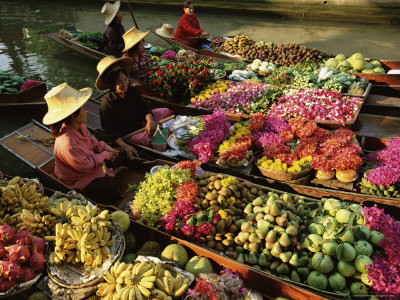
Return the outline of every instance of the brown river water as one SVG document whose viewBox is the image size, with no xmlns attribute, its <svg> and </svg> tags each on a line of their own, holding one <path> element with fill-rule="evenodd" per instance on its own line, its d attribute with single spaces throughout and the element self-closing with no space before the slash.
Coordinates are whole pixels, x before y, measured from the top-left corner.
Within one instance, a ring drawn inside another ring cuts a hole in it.
<svg viewBox="0 0 400 300">
<path fill-rule="evenodd" d="M 0 0 L 0 69 L 30 78 L 46 81 L 48 89 L 65 81 L 75 88 L 92 87 L 94 91 L 94 96 L 101 93 L 93 87 L 97 76 L 96 63 L 77 54 L 47 38 L 45 34 L 57 31 L 62 28 L 73 30 L 78 29 L 88 32 L 105 31 L 104 19 L 100 12 L 103 3 L 95 2 L 28 0 Z M 310 47 L 315 47 L 329 53 L 342 53 L 349 55 L 359 51 L 368 57 L 395 60 L 400 60 L 400 26 L 299 20 L 275 19 L 257 16 L 209 13 L 197 12 L 202 29 L 216 36 L 243 34 L 249 35 L 253 40 L 273 41 L 277 43 L 297 43 Z M 0 137 L 26 124 L 32 119 L 41 120 L 46 110 L 44 106 L 32 108 L 0 108 Z M 173 9 L 156 9 L 136 8 L 132 6 L 140 29 L 144 30 L 154 25 L 165 23 L 170 23 L 176 27 L 182 11 Z M 34 171 L 0 147 L 0 171 L 14 175 L 35 176 Z M 134 23 L 126 7 L 122 5 L 123 24 L 127 31 Z M 145 40 L 155 46 L 167 46 L 165 42 L 151 33 Z"/>
</svg>

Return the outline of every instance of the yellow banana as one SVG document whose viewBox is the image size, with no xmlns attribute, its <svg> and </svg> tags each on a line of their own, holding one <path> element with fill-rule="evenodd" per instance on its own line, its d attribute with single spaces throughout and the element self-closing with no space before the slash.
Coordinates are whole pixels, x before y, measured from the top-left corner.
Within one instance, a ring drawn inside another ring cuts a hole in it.
<svg viewBox="0 0 400 300">
<path fill-rule="evenodd" d="M 143 286 L 139 283 L 138 285 L 137 283 L 137 288 L 139 289 L 140 293 L 144 295 L 146 297 L 150 297 L 151 293 L 150 290 L 149 290 Z"/>
<path fill-rule="evenodd" d="M 175 279 L 175 281 L 174 292 L 180 288 L 182 286 L 183 282 L 183 278 L 181 274 L 179 273 L 178 273 Z"/>
<path fill-rule="evenodd" d="M 165 276 L 163 279 L 163 284 L 164 282 L 166 292 L 168 295 L 172 295 L 173 289 L 173 281 L 172 283 L 173 278 L 171 277 Z"/>
<path fill-rule="evenodd" d="M 125 262 L 121 262 L 123 263 L 120 263 L 115 273 L 116 277 L 119 277 L 122 272 L 127 268 L 127 266 Z"/>
<path fill-rule="evenodd" d="M 159 299 L 165 299 L 168 295 L 166 293 L 159 289 L 155 288 L 152 291 L 152 295 Z"/>
<path fill-rule="evenodd" d="M 140 291 L 137 286 L 137 285 L 134 286 L 135 290 L 135 295 L 137 300 L 142 300 L 143 298 L 143 297 Z"/>
<path fill-rule="evenodd" d="M 189 286 L 190 278 L 188 277 L 186 277 L 183 282 L 183 284 L 188 284 Z"/>
<path fill-rule="evenodd" d="M 104 274 L 104 278 L 107 282 L 111 284 L 115 284 L 116 283 L 116 279 L 115 278 L 111 273 L 110 271 L 106 271 Z"/>
<path fill-rule="evenodd" d="M 152 276 L 154 273 L 154 269 L 152 268 L 146 271 L 142 274 L 143 277 Z"/>
<path fill-rule="evenodd" d="M 154 282 L 146 281 L 140 281 L 139 284 L 140 285 L 145 288 L 151 290 L 154 288 Z"/>
<path fill-rule="evenodd" d="M 59 208 L 60 206 L 60 213 L 63 215 L 67 214 L 66 213 L 66 206 L 64 202 L 61 202 Z"/>
<path fill-rule="evenodd" d="M 130 286 L 127 286 L 123 292 L 121 298 L 121 300 L 128 300 L 129 298 L 129 296 L 131 288 Z"/>
<path fill-rule="evenodd" d="M 22 178 L 19 176 L 17 176 L 15 177 L 9 181 L 8 181 L 7 185 L 9 186 L 17 184 L 20 180 Z M 33 186 L 35 186 L 34 184 Z"/>
<path fill-rule="evenodd" d="M 174 291 L 173 296 L 174 297 L 176 298 L 181 296 L 185 293 L 188 288 L 188 284 L 183 284 L 180 288 Z"/>
<path fill-rule="evenodd" d="M 130 300 L 134 300 L 136 299 L 135 288 L 133 285 L 130 289 L 130 290 L 128 298 Z"/>
<path fill-rule="evenodd" d="M 131 270 L 128 268 L 126 269 L 122 272 L 121 273 L 119 276 L 119 278 L 124 277 L 125 277 L 131 274 Z"/>
<path fill-rule="evenodd" d="M 167 292 L 164 282 L 163 283 L 162 279 L 158 278 L 156 280 L 156 285 L 159 289 L 165 293 L 167 293 Z"/>
<path fill-rule="evenodd" d="M 157 277 L 153 275 L 154 276 L 146 276 L 145 278 L 143 274 L 143 277 L 142 277 L 140 282 L 155 282 L 157 278 Z"/>
</svg>

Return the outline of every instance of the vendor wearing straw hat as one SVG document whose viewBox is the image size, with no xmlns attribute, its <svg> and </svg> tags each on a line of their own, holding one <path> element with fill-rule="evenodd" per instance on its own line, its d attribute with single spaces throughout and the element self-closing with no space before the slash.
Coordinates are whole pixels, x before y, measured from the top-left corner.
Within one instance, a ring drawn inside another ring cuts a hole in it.
<svg viewBox="0 0 400 300">
<path fill-rule="evenodd" d="M 86 88 L 78 90 L 70 87 L 67 83 L 63 83 L 53 88 L 44 96 L 48 106 L 48 111 L 43 119 L 43 123 L 50 126 L 52 135 L 56 138 L 54 147 L 55 167 L 55 174 L 59 180 L 69 187 L 78 191 L 94 200 L 102 203 L 121 198 L 121 190 L 116 182 L 112 168 L 107 169 L 104 163 L 109 164 L 114 161 L 119 157 L 119 151 L 112 148 L 103 142 L 100 142 L 90 134 L 86 126 L 87 114 L 84 105 L 90 97 L 92 93 L 92 88 Z"/>
<path fill-rule="evenodd" d="M 113 55 L 119 58 L 122 54 L 122 51 L 124 47 L 124 42 L 122 37 L 125 32 L 125 30 L 121 23 L 123 18 L 119 10 L 120 6 L 120 1 L 117 1 L 113 4 L 106 2 L 102 8 L 101 12 L 105 18 L 105 24 L 108 26 L 106 30 L 103 34 L 102 44 L 103 48 L 103 52 L 109 55 Z"/>
<path fill-rule="evenodd" d="M 188 46 L 197 48 L 201 45 L 202 39 L 208 35 L 208 33 L 202 30 L 199 23 L 197 17 L 194 12 L 194 7 L 191 1 L 184 1 L 183 14 L 179 21 L 174 37 L 174 39 Z"/>
<path fill-rule="evenodd" d="M 132 71 L 128 74 L 129 84 L 133 85 L 140 90 L 143 88 L 148 90 L 149 79 L 148 72 L 151 67 L 151 58 L 146 52 L 144 48 L 144 39 L 151 31 L 142 32 L 134 27 L 130 28 L 123 36 L 125 47 L 122 52 L 124 52 L 123 57 L 127 57 L 132 58 L 133 64 Z"/>
<path fill-rule="evenodd" d="M 156 128 L 156 122 L 171 115 L 171 111 L 166 108 L 158 108 L 150 111 L 137 89 L 129 85 L 128 78 L 128 74 L 132 71 L 133 61 L 130 57 L 118 58 L 109 56 L 101 60 L 97 65 L 98 77 L 96 81 L 96 87 L 101 90 L 110 89 L 103 99 L 100 108 L 100 116 L 102 129 L 106 132 L 110 140 L 127 152 L 128 158 L 133 159 L 133 157 L 138 155 L 136 149 L 132 146 L 126 143 L 122 137 L 139 129 L 145 127 L 145 131 L 137 134 L 130 137 L 130 141 L 148 146 L 150 146 L 152 135 Z"/>
</svg>

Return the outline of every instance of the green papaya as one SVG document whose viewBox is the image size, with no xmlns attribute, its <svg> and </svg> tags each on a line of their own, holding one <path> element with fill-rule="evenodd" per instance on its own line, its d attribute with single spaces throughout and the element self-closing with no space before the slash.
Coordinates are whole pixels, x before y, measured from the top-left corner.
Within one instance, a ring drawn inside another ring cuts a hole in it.
<svg viewBox="0 0 400 300">
<path fill-rule="evenodd" d="M 25 81 L 23 77 L 16 75 L 11 78 L 11 79 L 18 83 L 19 84 L 21 84 L 22 85 Z"/>
</svg>

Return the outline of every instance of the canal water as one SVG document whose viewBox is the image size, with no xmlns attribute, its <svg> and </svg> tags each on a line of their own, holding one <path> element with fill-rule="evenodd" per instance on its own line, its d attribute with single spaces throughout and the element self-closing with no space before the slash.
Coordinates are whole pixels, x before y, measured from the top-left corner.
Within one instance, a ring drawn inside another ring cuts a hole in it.
<svg viewBox="0 0 400 300">
<path fill-rule="evenodd" d="M 67 82 L 74 88 L 93 87 L 95 96 L 101 93 L 94 88 L 94 83 L 97 76 L 96 63 L 76 54 L 46 37 L 47 33 L 56 32 L 62 28 L 90 32 L 105 30 L 104 19 L 100 12 L 103 2 L 54 1 L 38 0 L 0 0 L 0 69 L 30 78 L 46 81 L 48 89 L 63 82 Z M 273 41 L 277 43 L 297 43 L 332 53 L 342 53 L 349 55 L 359 51 L 368 57 L 384 59 L 400 60 L 400 26 L 359 24 L 317 21 L 276 19 L 247 15 L 242 15 L 207 13 L 201 11 L 197 13 L 202 29 L 216 36 L 243 34 L 249 35 L 253 40 Z M 46 107 L 26 108 L 0 108 L 0 137 L 20 127 L 33 119 L 41 120 L 46 110 Z M 182 11 L 174 9 L 155 9 L 137 8 L 133 6 L 133 10 L 140 29 L 144 30 L 157 24 L 170 23 L 175 29 Z M 11 174 L 34 175 L 33 171 L 0 147 L 0 171 Z M 123 24 L 127 31 L 134 24 L 127 7 L 122 5 Z M 166 46 L 165 42 L 151 33 L 145 41 L 157 46 Z"/>
</svg>

